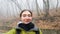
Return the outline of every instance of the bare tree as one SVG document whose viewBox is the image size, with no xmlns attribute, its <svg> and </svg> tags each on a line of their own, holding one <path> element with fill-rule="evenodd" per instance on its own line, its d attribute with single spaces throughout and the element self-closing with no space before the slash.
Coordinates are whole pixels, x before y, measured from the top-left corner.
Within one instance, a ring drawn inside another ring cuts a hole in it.
<svg viewBox="0 0 60 34">
<path fill-rule="evenodd" d="M 44 7 L 43 12 L 44 10 L 46 14 L 45 15 L 46 18 L 49 14 L 49 0 L 43 0 L 43 9 Z"/>
<path fill-rule="evenodd" d="M 58 8 L 58 4 L 59 4 L 58 0 L 57 0 L 56 9 L 56 13 L 58 10 L 57 11 Z"/>
<path fill-rule="evenodd" d="M 28 5 L 29 10 L 30 9 L 29 2 L 28 1 L 30 0 L 26 0 L 26 1 Z"/>
<path fill-rule="evenodd" d="M 17 1 L 18 0 L 10 0 L 15 3 L 20 10 L 22 10 L 20 6 Z M 21 1 L 22 1 L 23 0 L 21 0 Z"/>
<path fill-rule="evenodd" d="M 38 16 L 40 16 L 38 8 L 38 5 L 37 0 L 36 1 L 36 8 Z"/>
<path fill-rule="evenodd" d="M 21 7 L 17 1 L 18 0 L 12 0 L 10 1 L 14 2 L 15 5 L 21 10 L 22 10 Z M 13 11 L 14 15 L 13 13 L 14 17 L 16 17 L 15 12 L 16 11 Z M 23 0 L 21 0 L 21 1 L 22 1 Z M 18 13 L 18 12 L 17 11 L 17 13 Z"/>
</svg>

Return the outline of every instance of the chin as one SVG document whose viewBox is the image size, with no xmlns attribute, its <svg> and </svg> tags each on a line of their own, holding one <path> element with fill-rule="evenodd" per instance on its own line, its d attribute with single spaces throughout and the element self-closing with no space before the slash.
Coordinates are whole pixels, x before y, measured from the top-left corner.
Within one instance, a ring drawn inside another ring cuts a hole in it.
<svg viewBox="0 0 60 34">
<path fill-rule="evenodd" d="M 31 23 L 29 22 L 25 22 L 25 24 Z"/>
</svg>

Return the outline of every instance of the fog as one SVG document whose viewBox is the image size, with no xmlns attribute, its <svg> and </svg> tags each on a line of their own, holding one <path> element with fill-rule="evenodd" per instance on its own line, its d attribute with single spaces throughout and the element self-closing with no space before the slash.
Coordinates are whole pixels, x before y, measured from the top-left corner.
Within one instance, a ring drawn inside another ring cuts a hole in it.
<svg viewBox="0 0 60 34">
<path fill-rule="evenodd" d="M 37 4 L 38 4 L 39 9 L 42 10 L 43 10 L 43 4 L 44 6 L 43 1 L 44 0 L 37 0 L 37 3 L 36 5 L 36 0 L 0 0 L 0 17 L 14 17 L 12 16 L 17 17 L 19 15 L 20 11 L 24 9 L 28 9 L 33 10 L 37 15 L 37 10 L 36 12 L 37 8 Z M 56 8 L 57 2 L 57 0 L 49 0 L 49 9 L 51 9 Z M 58 0 L 58 7 L 60 7 L 60 0 Z M 46 1 L 47 0 L 45 0 L 45 1 Z"/>
</svg>

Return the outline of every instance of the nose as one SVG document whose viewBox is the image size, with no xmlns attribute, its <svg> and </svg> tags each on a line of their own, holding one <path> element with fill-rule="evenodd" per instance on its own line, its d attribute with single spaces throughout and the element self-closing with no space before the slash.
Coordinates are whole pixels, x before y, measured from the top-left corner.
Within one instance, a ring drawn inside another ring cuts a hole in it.
<svg viewBox="0 0 60 34">
<path fill-rule="evenodd" d="M 24 18 L 29 19 L 29 17 L 27 16 Z"/>
<path fill-rule="evenodd" d="M 29 18 L 27 15 L 26 18 Z"/>
</svg>

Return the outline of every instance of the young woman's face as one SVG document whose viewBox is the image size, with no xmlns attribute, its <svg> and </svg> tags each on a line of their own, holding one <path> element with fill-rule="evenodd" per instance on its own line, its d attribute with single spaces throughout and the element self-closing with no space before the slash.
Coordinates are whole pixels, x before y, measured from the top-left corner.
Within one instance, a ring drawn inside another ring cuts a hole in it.
<svg viewBox="0 0 60 34">
<path fill-rule="evenodd" d="M 32 17 L 30 12 L 28 11 L 26 11 L 22 13 L 21 20 L 24 24 L 27 24 L 31 22 L 32 21 Z"/>
</svg>

